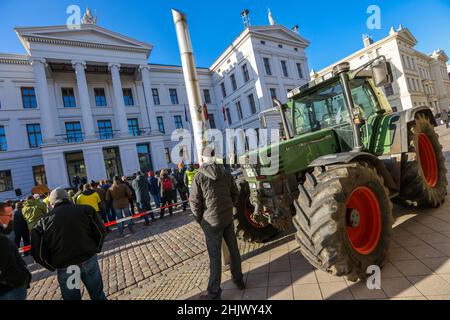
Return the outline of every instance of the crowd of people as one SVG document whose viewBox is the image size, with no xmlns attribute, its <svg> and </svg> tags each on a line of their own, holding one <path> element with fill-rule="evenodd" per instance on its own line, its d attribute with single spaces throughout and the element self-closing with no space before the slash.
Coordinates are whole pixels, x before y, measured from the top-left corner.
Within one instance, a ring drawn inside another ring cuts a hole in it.
<svg viewBox="0 0 450 320">
<path fill-rule="evenodd" d="M 0 300 L 25 300 L 31 281 L 31 275 L 19 251 L 21 244 L 26 246 L 31 245 L 30 253 L 36 262 L 52 272 L 56 272 L 63 300 L 81 300 L 82 296 L 80 286 L 82 282 L 92 300 L 107 300 L 103 288 L 103 282 L 97 256 L 101 251 L 109 228 L 104 226 L 109 222 L 131 216 L 136 213 L 142 213 L 147 227 L 156 218 L 152 208 L 152 199 L 156 209 L 160 209 L 159 219 L 164 219 L 166 208 L 172 216 L 174 205 L 180 205 L 185 212 L 189 203 L 194 217 L 204 232 L 210 260 L 210 280 L 206 299 L 221 299 L 221 254 L 222 238 L 230 249 L 232 278 L 240 289 L 244 288 L 240 256 L 233 224 L 233 207 L 237 200 L 237 190 L 230 173 L 221 165 L 208 162 L 198 169 L 192 165 L 186 168 L 181 162 L 177 170 L 163 170 L 159 172 L 135 173 L 130 184 L 126 177 L 115 176 L 113 181 L 89 182 L 75 179 L 76 189 L 57 188 L 44 196 L 35 195 L 15 204 L 15 211 L 12 202 L 0 202 Z M 133 219 L 128 219 L 127 224 L 129 232 L 133 233 Z M 117 224 L 120 235 L 124 236 L 124 226 L 122 222 Z M 79 275 L 79 284 L 73 282 L 73 277 Z M 182 202 L 177 203 L 178 195 Z"/>
</svg>

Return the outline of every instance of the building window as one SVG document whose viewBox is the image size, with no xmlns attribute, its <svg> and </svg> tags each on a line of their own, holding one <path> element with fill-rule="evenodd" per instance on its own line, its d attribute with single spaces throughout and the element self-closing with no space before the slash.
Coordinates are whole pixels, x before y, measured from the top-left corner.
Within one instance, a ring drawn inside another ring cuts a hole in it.
<svg viewBox="0 0 450 320">
<path fill-rule="evenodd" d="M 273 99 L 277 98 L 276 88 L 270 88 L 270 93 L 271 99 Z"/>
<path fill-rule="evenodd" d="M 3 170 L 5 171 L 0 171 L 0 192 L 12 191 L 13 189 L 12 177 L 11 172 L 10 170 Z"/>
<path fill-rule="evenodd" d="M 303 79 L 303 73 L 302 64 L 300 63 L 296 63 L 298 74 L 299 78 L 302 79 Z"/>
<path fill-rule="evenodd" d="M 106 107 L 107 105 L 106 97 L 104 88 L 95 88 L 94 91 L 95 98 L 95 102 L 97 107 Z"/>
<path fill-rule="evenodd" d="M 42 138 L 40 124 L 28 124 L 26 125 L 27 131 L 29 144 L 30 148 L 37 148 L 41 146 L 42 144 Z"/>
<path fill-rule="evenodd" d="M 159 93 L 158 89 L 154 88 L 152 90 L 153 101 L 155 105 L 160 105 L 160 100 Z"/>
<path fill-rule="evenodd" d="M 244 82 L 248 82 L 250 79 L 248 68 L 247 64 L 245 64 L 242 66 L 242 70 Z"/>
<path fill-rule="evenodd" d="M 35 94 L 35 89 L 32 87 L 22 87 L 21 90 L 22 97 L 23 107 L 27 109 L 32 109 L 37 108 L 37 102 Z"/>
<path fill-rule="evenodd" d="M 149 144 L 138 144 L 137 147 L 138 158 L 141 172 L 144 172 L 153 171 L 153 167 L 151 157 L 150 147 Z"/>
<path fill-rule="evenodd" d="M 157 119 L 158 127 L 160 132 L 164 134 L 165 132 L 165 130 L 163 118 L 162 116 L 158 116 Z"/>
<path fill-rule="evenodd" d="M 258 111 L 256 111 L 256 106 L 253 94 L 250 94 L 248 97 L 249 104 L 250 108 L 252 114 L 254 114 Z"/>
<path fill-rule="evenodd" d="M 221 84 L 220 83 L 223 98 L 225 98 L 227 95 L 225 84 L 223 81 Z"/>
<path fill-rule="evenodd" d="M 41 165 L 39 166 L 34 166 L 32 167 L 35 186 L 42 185 L 46 185 L 47 183 L 45 168 L 45 166 Z"/>
<path fill-rule="evenodd" d="M 233 91 L 236 91 L 237 89 L 237 84 L 236 79 L 234 74 L 230 75 L 231 84 L 232 84 Z"/>
<path fill-rule="evenodd" d="M 110 120 L 99 120 L 98 122 L 99 136 L 100 140 L 104 140 L 111 139 L 113 138 L 113 134 L 112 125 Z"/>
<path fill-rule="evenodd" d="M 179 103 L 178 97 L 177 93 L 177 90 L 175 89 L 169 89 L 171 103 L 174 105 L 180 104 Z"/>
<path fill-rule="evenodd" d="M 241 103 L 240 101 L 237 101 L 235 105 L 236 105 L 237 115 L 238 113 L 238 119 L 241 120 L 243 119 L 243 114 L 242 110 Z"/>
<path fill-rule="evenodd" d="M 387 84 L 387 86 L 386 84 L 384 88 L 385 90 L 385 95 L 389 97 L 390 96 L 394 95 L 394 92 L 392 84 Z"/>
<path fill-rule="evenodd" d="M 271 76 L 272 74 L 270 62 L 269 58 L 263 58 L 264 66 L 266 75 Z"/>
<path fill-rule="evenodd" d="M 208 89 L 204 89 L 203 91 L 204 95 L 204 99 L 205 103 L 209 104 L 211 103 L 211 99 L 210 92 Z"/>
<path fill-rule="evenodd" d="M 123 88 L 123 92 L 124 102 L 125 106 L 134 106 L 134 100 L 133 98 L 132 89 L 128 88 L 124 89 Z"/>
<path fill-rule="evenodd" d="M 80 122 L 68 122 L 64 124 L 66 129 L 67 142 L 71 143 L 78 142 L 82 142 L 83 140 L 83 136 Z"/>
<path fill-rule="evenodd" d="M 281 63 L 283 75 L 285 77 L 289 77 L 288 69 L 287 66 L 287 62 L 283 60 L 282 59 Z"/>
<path fill-rule="evenodd" d="M 176 115 L 175 117 L 174 115 L 174 120 L 176 130 L 177 129 L 181 129 L 183 128 L 182 117 L 178 115 Z"/>
<path fill-rule="evenodd" d="M 228 125 L 231 125 L 232 124 L 232 120 L 230 110 L 231 109 L 227 108 L 226 109 L 225 108 L 226 114 Z"/>
<path fill-rule="evenodd" d="M 5 130 L 4 126 L 0 126 L 0 152 L 3 151 L 7 151 L 8 147 L 7 145 L 7 141 L 6 137 Z"/>
<path fill-rule="evenodd" d="M 74 92 L 73 88 L 61 88 L 63 101 L 64 108 L 74 108 L 76 107 L 76 103 L 75 99 Z"/>
<path fill-rule="evenodd" d="M 172 162 L 171 159 L 170 152 L 169 148 L 165 148 L 165 155 L 166 161 L 168 164 Z"/>
<path fill-rule="evenodd" d="M 210 126 L 211 129 L 215 129 L 217 128 L 216 126 L 215 117 L 214 119 L 214 114 L 208 114 L 208 115 Z"/>
<path fill-rule="evenodd" d="M 140 136 L 140 133 L 138 119 L 134 118 L 135 119 L 128 119 L 128 125 L 129 131 L 131 136 Z"/>
</svg>

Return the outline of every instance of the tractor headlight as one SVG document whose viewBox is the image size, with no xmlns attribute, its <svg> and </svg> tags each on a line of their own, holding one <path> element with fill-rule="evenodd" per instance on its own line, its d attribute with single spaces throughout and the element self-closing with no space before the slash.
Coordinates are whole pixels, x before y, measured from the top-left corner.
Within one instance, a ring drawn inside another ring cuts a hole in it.
<svg viewBox="0 0 450 320">
<path fill-rule="evenodd" d="M 256 183 L 249 183 L 249 188 L 253 190 L 257 189 L 257 187 Z"/>
<path fill-rule="evenodd" d="M 266 189 L 271 189 L 271 184 L 267 182 L 265 183 L 263 183 L 263 188 Z"/>
</svg>

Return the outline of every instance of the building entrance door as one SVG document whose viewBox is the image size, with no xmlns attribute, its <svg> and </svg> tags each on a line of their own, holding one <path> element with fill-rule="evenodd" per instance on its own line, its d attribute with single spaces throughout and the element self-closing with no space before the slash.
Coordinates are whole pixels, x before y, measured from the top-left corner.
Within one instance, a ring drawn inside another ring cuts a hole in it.
<svg viewBox="0 0 450 320">
<path fill-rule="evenodd" d="M 85 165 L 83 152 L 75 152 L 73 153 L 66 153 L 65 156 L 67 170 L 69 178 L 69 182 L 72 188 L 77 188 L 82 181 L 87 181 L 87 174 Z"/>
<path fill-rule="evenodd" d="M 118 147 L 110 147 L 112 148 L 107 148 L 103 149 L 103 153 L 104 157 L 106 173 L 109 180 L 113 180 L 114 176 L 118 176 L 122 177 L 123 173 L 122 166 L 120 158 L 120 152 Z"/>
</svg>

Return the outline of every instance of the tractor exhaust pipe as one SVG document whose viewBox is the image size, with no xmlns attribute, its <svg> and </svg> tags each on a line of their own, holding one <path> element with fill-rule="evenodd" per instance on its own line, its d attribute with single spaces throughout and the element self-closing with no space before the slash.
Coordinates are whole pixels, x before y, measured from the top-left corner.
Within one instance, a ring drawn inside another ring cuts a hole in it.
<svg viewBox="0 0 450 320">
<path fill-rule="evenodd" d="M 203 161 L 201 156 L 203 147 L 207 144 L 204 135 L 206 129 L 206 125 L 203 118 L 202 105 L 202 99 L 198 77 L 188 26 L 186 15 L 179 11 L 174 9 L 172 9 L 173 18 L 176 30 L 185 82 L 187 93 L 190 112 L 192 123 L 195 147 L 198 161 Z"/>
</svg>

